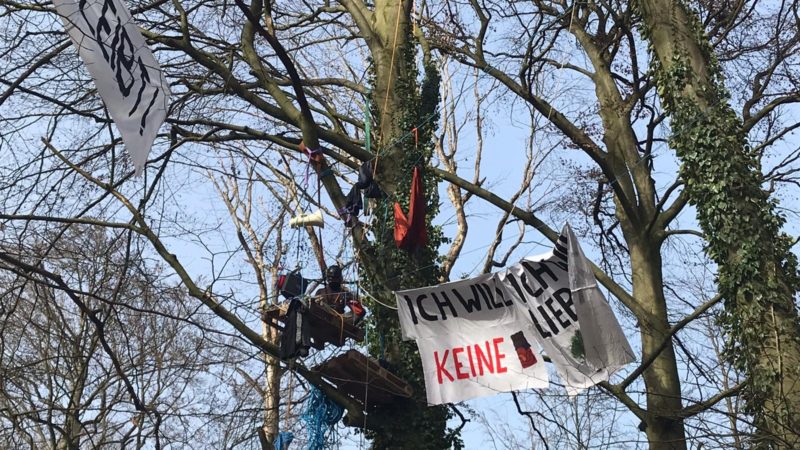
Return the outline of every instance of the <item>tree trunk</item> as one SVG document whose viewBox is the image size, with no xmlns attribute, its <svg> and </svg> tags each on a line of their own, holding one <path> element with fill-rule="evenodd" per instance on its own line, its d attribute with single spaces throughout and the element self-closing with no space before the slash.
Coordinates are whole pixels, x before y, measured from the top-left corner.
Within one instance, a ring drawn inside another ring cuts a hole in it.
<svg viewBox="0 0 800 450">
<path fill-rule="evenodd" d="M 64 421 L 63 436 L 57 446 L 58 450 L 79 450 L 80 446 L 82 427 L 81 419 L 82 409 L 82 399 L 87 380 L 89 367 L 93 355 L 98 343 L 98 336 L 89 331 L 90 325 L 85 315 L 81 313 L 79 331 L 70 346 L 72 355 L 71 359 L 75 362 L 72 370 L 71 389 L 68 407 L 64 414 Z"/>
<path fill-rule="evenodd" d="M 266 369 L 265 376 L 265 383 L 266 389 L 264 397 L 265 414 L 264 431 L 267 440 L 270 444 L 274 443 L 280 431 L 280 390 L 281 374 L 279 366 L 279 360 L 265 353 L 264 356 Z M 278 336 L 276 330 L 262 322 L 262 334 L 266 340 L 278 346 Z M 291 401 L 287 396 L 287 403 Z"/>
<path fill-rule="evenodd" d="M 589 24 L 579 19 L 570 28 L 589 57 L 595 70 L 595 90 L 600 106 L 599 112 L 605 132 L 603 138 L 608 154 L 607 178 L 614 181 L 614 197 L 616 214 L 629 247 L 633 277 L 633 295 L 641 309 L 637 312 L 642 343 L 642 361 L 649 361 L 657 352 L 657 356 L 642 374 L 646 389 L 647 410 L 642 425 L 652 449 L 686 450 L 684 423 L 679 414 L 682 408 L 680 380 L 672 341 L 669 335 L 670 328 L 663 288 L 660 240 L 653 235 L 656 231 L 644 231 L 648 222 L 657 214 L 655 188 L 648 166 L 640 163 L 637 140 L 630 118 L 628 106 L 610 71 L 611 62 L 597 38 L 586 32 Z"/>
<path fill-rule="evenodd" d="M 350 11 L 370 49 L 373 74 L 371 96 L 376 134 L 375 160 L 376 180 L 382 189 L 394 196 L 380 202 L 373 214 L 372 230 L 376 233 L 376 239 L 368 250 L 379 264 L 361 265 L 361 281 L 373 295 L 383 296 L 386 304 L 395 301 L 390 291 L 438 283 L 437 252 L 442 234 L 431 226 L 431 220 L 438 211 L 438 194 L 436 181 L 431 174 L 423 174 L 427 204 L 426 219 L 429 236 L 429 244 L 411 252 L 396 248 L 393 236 L 394 221 L 392 207 L 395 200 L 407 211 L 413 166 L 426 167 L 431 159 L 433 131 L 437 123 L 436 108 L 438 104 L 438 73 L 426 67 L 426 85 L 420 87 L 417 81 L 418 73 L 409 20 L 412 1 L 408 0 L 377 0 L 372 10 L 358 0 L 342 0 L 342 4 Z M 374 328 L 369 340 L 372 355 L 387 361 L 397 375 L 409 382 L 415 391 L 414 398 L 397 400 L 387 405 L 365 405 L 370 412 L 368 437 L 372 439 L 373 448 L 411 449 L 415 450 L 457 448 L 462 446 L 457 434 L 448 432 L 447 421 L 450 415 L 446 406 L 427 406 L 420 358 L 415 343 L 401 341 L 397 312 L 369 302 Z M 418 127 L 416 140 L 411 131 Z M 432 92 L 422 94 L 426 87 Z"/>
<path fill-rule="evenodd" d="M 727 335 L 727 358 L 748 378 L 744 393 L 746 411 L 754 416 L 757 429 L 755 444 L 764 447 L 788 449 L 800 447 L 800 325 L 794 298 L 800 287 L 796 258 L 791 252 L 791 240 L 780 231 L 785 220 L 776 213 L 776 204 L 761 187 L 763 180 L 758 159 L 749 149 L 741 121 L 728 104 L 720 69 L 697 17 L 681 3 L 674 0 L 640 0 L 639 7 L 643 20 L 642 33 L 651 43 L 658 92 L 671 118 L 673 134 L 671 143 L 682 163 L 681 172 L 690 201 L 697 206 L 699 221 L 708 241 L 707 254 L 719 266 L 718 284 L 725 301 L 725 310 L 721 322 Z"/>
<path fill-rule="evenodd" d="M 679 414 L 682 408 L 680 382 L 673 345 L 669 336 L 670 326 L 667 320 L 667 307 L 663 292 L 663 287 L 660 245 L 646 238 L 636 238 L 630 248 L 633 277 L 633 294 L 647 315 L 638 319 L 642 343 L 642 360 L 646 361 L 659 350 L 665 338 L 671 342 L 662 350 L 650 366 L 644 371 L 643 376 L 647 393 L 647 417 L 642 425 L 647 435 L 651 450 L 685 450 L 686 446 L 683 421 Z"/>
<path fill-rule="evenodd" d="M 416 86 L 416 67 L 408 64 L 409 51 L 413 53 L 413 47 L 408 45 L 411 37 L 410 22 L 411 0 L 376 0 L 372 9 L 368 8 L 361 0 L 343 0 L 342 4 L 349 10 L 369 48 L 372 61 L 372 70 L 374 75 L 371 88 L 376 137 L 374 150 L 378 155 L 376 166 L 376 177 L 385 191 L 392 194 L 398 189 L 398 164 L 402 162 L 403 153 L 400 145 L 393 145 L 399 137 L 410 131 L 410 127 L 404 127 L 404 118 L 394 113 L 402 111 L 404 100 L 403 91 L 409 86 Z"/>
</svg>

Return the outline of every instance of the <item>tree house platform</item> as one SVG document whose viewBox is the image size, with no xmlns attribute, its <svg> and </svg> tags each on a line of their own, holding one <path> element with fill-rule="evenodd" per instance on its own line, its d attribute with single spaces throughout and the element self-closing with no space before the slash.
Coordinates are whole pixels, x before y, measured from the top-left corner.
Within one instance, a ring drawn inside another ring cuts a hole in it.
<svg viewBox="0 0 800 450">
<path fill-rule="evenodd" d="M 327 342 L 340 348 L 348 338 L 361 343 L 364 339 L 364 330 L 356 326 L 317 298 L 310 298 L 305 301 L 307 318 L 312 347 L 319 350 L 323 349 Z M 286 319 L 286 314 L 288 307 L 288 301 L 278 305 L 272 305 L 262 313 L 262 318 L 266 324 L 283 332 Z"/>
<path fill-rule="evenodd" d="M 382 367 L 378 361 L 359 352 L 351 349 L 345 353 L 329 360 L 311 369 L 319 373 L 344 393 L 358 400 L 366 407 L 370 405 L 390 403 L 398 397 L 409 398 L 414 393 L 409 383 Z"/>
</svg>

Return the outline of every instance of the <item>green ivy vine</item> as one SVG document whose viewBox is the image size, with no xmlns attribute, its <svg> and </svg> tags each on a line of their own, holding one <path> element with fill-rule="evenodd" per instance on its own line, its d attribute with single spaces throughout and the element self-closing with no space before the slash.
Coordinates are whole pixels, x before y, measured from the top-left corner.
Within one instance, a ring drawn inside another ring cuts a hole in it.
<svg viewBox="0 0 800 450">
<path fill-rule="evenodd" d="M 397 249 L 393 237 L 394 222 L 393 203 L 397 200 L 406 212 L 409 207 L 409 194 L 414 166 L 428 167 L 433 154 L 435 133 L 439 118 L 438 112 L 440 77 L 438 70 L 432 63 L 425 66 L 421 87 L 417 80 L 416 53 L 412 42 L 401 48 L 398 63 L 406 66 L 399 72 L 409 74 L 394 80 L 394 90 L 402 100 L 400 110 L 386 116 L 398 122 L 398 129 L 408 132 L 417 127 L 418 143 L 410 133 L 401 139 L 394 137 L 382 137 L 381 146 L 392 141 L 393 149 L 383 149 L 402 155 L 400 164 L 396 169 L 397 192 L 394 197 L 381 202 L 374 211 L 371 227 L 378 234 L 370 249 L 383 264 L 381 272 L 386 279 L 378 280 L 375 276 L 362 269 L 362 281 L 376 292 L 382 291 L 384 286 L 396 290 L 437 284 L 441 273 L 438 248 L 445 241 L 441 228 L 431 223 L 439 210 L 438 180 L 423 170 L 427 212 L 426 217 L 429 244 L 412 253 Z M 371 303 L 372 321 L 368 330 L 369 348 L 373 356 L 387 360 L 393 372 L 411 384 L 414 390 L 414 398 L 368 408 L 373 429 L 366 433 L 372 440 L 373 448 L 411 449 L 416 450 L 461 449 L 463 444 L 458 432 L 447 428 L 447 423 L 452 414 L 446 406 L 428 406 L 420 357 L 415 342 L 402 342 L 397 311 Z M 378 121 L 384 116 L 381 112 L 374 110 L 372 116 Z M 394 298 L 386 298 L 384 303 L 395 304 Z M 379 105 L 381 101 L 371 101 L 372 105 Z M 380 123 L 376 123 L 374 129 L 380 129 Z"/>
<path fill-rule="evenodd" d="M 791 251 L 792 240 L 781 231 L 786 219 L 777 210 L 777 203 L 762 186 L 763 178 L 758 156 L 750 147 L 741 121 L 730 105 L 721 69 L 696 14 L 685 5 L 676 2 L 676 8 L 683 8 L 692 21 L 689 26 L 694 34 L 690 37 L 699 48 L 707 72 L 705 81 L 690 65 L 692 61 L 685 42 L 674 37 L 676 50 L 669 64 L 663 64 L 655 53 L 651 33 L 644 21 L 639 21 L 643 37 L 650 42 L 651 68 L 660 99 L 671 120 L 672 134 L 669 142 L 681 162 L 680 173 L 690 204 L 696 205 L 698 221 L 707 238 L 706 253 L 718 267 L 717 284 L 725 304 L 718 321 L 726 336 L 725 356 L 731 364 L 748 378 L 743 393 L 746 411 L 755 417 L 757 428 L 768 420 L 787 422 L 791 414 L 800 414 L 785 403 L 769 406 L 770 419 L 765 416 L 765 405 L 776 397 L 777 370 L 766 359 L 779 357 L 773 344 L 776 335 L 787 341 L 797 343 L 800 330 L 794 298 L 800 287 L 797 258 Z M 785 368 L 796 372 L 797 367 Z"/>
</svg>

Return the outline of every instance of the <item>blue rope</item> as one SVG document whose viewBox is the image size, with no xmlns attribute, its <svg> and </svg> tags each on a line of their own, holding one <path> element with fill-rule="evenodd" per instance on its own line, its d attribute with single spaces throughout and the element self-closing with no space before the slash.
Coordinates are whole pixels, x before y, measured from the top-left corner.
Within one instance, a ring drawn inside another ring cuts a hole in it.
<svg viewBox="0 0 800 450">
<path fill-rule="evenodd" d="M 305 409 L 301 417 L 308 424 L 308 439 L 307 450 L 322 450 L 326 448 L 330 448 L 335 442 L 335 436 L 328 438 L 326 436 L 342 418 L 345 409 L 330 399 L 321 391 L 315 387 L 311 387 L 310 396 L 306 402 Z"/>
<path fill-rule="evenodd" d="M 294 434 L 291 432 L 280 432 L 274 443 L 275 450 L 287 450 L 294 438 Z"/>
</svg>

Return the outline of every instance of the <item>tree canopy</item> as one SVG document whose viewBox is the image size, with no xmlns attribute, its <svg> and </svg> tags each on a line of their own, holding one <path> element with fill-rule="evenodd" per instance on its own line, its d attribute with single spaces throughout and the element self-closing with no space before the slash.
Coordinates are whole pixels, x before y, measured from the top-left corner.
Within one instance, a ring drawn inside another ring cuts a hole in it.
<svg viewBox="0 0 800 450">
<path fill-rule="evenodd" d="M 0 23 L 7 39 L 0 43 L 0 243 L 1 359 L 0 443 L 16 447 L 266 448 L 281 429 L 292 428 L 310 383 L 348 409 L 342 436 L 354 432 L 377 448 L 474 448 L 483 444 L 466 439 L 473 427 L 490 431 L 509 445 L 529 433 L 536 448 L 638 447 L 645 440 L 650 448 L 793 448 L 800 438 L 797 236 L 800 146 L 794 133 L 800 125 L 800 15 L 797 2 L 640 0 L 636 2 L 360 0 L 281 2 L 254 0 L 128 1 L 129 8 L 169 82 L 173 100 L 142 177 L 135 178 L 120 137 L 50 1 L 0 1 Z M 392 291 L 498 270 L 530 252 L 545 251 L 564 221 L 571 222 L 596 263 L 595 271 L 638 353 L 638 361 L 573 401 L 559 388 L 514 394 L 496 411 L 477 411 L 472 404 L 427 407 L 414 346 L 401 342 Z M 292 366 L 277 362 L 276 334 L 260 321 L 261 310 L 278 300 L 273 287 L 278 272 L 298 266 L 311 278 L 338 259 L 370 310 L 365 351 L 386 360 L 416 387 L 414 399 L 372 409 L 340 392 L 309 368 L 337 353 L 328 349 Z M 396 199 L 406 210 L 413 166 L 424 167 L 430 244 L 412 255 L 394 247 L 392 205 Z M 362 163 L 369 161 L 389 199 L 377 201 L 353 229 L 342 225 L 340 210 Z M 289 229 L 289 216 L 319 208 L 325 212 L 325 230 Z M 510 415 L 525 429 L 504 428 L 489 417 Z M 312 161 L 305 150 L 320 148 L 323 158 Z"/>
</svg>

